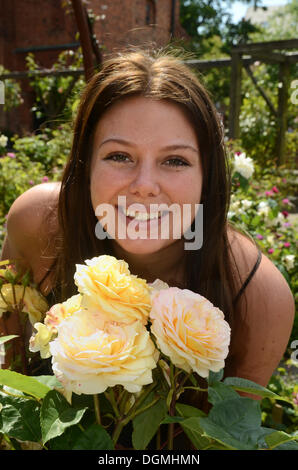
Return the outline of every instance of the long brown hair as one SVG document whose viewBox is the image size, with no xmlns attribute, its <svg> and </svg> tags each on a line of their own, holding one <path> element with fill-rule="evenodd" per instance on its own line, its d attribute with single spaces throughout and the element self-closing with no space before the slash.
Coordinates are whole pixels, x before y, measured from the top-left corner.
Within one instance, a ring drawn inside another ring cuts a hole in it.
<svg viewBox="0 0 298 470">
<path fill-rule="evenodd" d="M 185 252 L 186 262 L 186 287 L 206 297 L 224 312 L 232 328 L 235 308 L 233 301 L 236 295 L 237 283 L 233 274 L 230 249 L 227 234 L 227 215 L 230 199 L 231 185 L 230 170 L 224 144 L 224 137 L 220 119 L 208 93 L 195 74 L 182 60 L 170 51 L 153 51 L 135 50 L 112 56 L 104 62 L 100 71 L 91 78 L 82 95 L 75 122 L 71 153 L 63 174 L 58 207 L 58 213 L 61 242 L 56 265 L 56 299 L 61 301 L 76 293 L 73 277 L 75 270 L 75 264 L 102 254 L 113 254 L 113 250 L 109 239 L 99 240 L 94 233 L 97 220 L 92 207 L 90 195 L 90 166 L 93 135 L 97 124 L 106 109 L 122 98 L 130 96 L 140 96 L 160 100 L 169 100 L 184 108 L 197 134 L 202 161 L 203 175 L 202 201 L 204 205 L 203 244 L 202 249 Z"/>
</svg>

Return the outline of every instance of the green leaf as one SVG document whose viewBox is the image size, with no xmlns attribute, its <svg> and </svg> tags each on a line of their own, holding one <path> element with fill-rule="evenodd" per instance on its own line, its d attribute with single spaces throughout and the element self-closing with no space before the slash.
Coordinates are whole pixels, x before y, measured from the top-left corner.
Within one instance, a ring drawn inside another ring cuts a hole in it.
<svg viewBox="0 0 298 470">
<path fill-rule="evenodd" d="M 103 427 L 97 424 L 94 424 L 84 431 L 74 443 L 73 450 L 113 450 L 114 446 L 111 437 Z"/>
<path fill-rule="evenodd" d="M 231 449 L 246 450 L 252 450 L 257 448 L 257 442 L 261 432 L 261 411 L 259 402 L 248 398 L 241 397 L 217 402 L 212 408 L 207 418 L 200 418 L 200 424 L 208 436 L 227 446 Z"/>
<path fill-rule="evenodd" d="M 251 225 L 254 227 L 257 227 L 259 225 L 261 218 L 259 215 L 256 215 L 256 217 L 255 215 L 251 221 Z"/>
<path fill-rule="evenodd" d="M 73 426 L 66 429 L 65 430 L 62 435 L 59 436 L 51 440 L 47 445 L 47 447 L 51 450 L 73 450 L 74 443 L 75 443 L 77 439 L 81 436 L 83 432 L 79 427 L 80 426 Z"/>
<path fill-rule="evenodd" d="M 87 408 L 74 408 L 70 406 L 65 398 L 60 393 L 55 390 L 51 390 L 45 397 L 42 404 L 40 418 L 42 434 L 42 441 L 44 444 L 49 440 L 61 435 L 65 429 L 78 423 L 79 423 Z"/>
<path fill-rule="evenodd" d="M 176 423 L 180 423 L 185 420 L 185 418 L 181 416 L 168 416 L 170 415 L 166 416 L 160 424 L 165 424 Z"/>
<path fill-rule="evenodd" d="M 218 372 L 209 371 L 208 381 L 208 385 L 211 385 L 215 383 L 216 382 L 220 382 L 222 380 L 224 372 L 224 369 L 222 369 Z"/>
<path fill-rule="evenodd" d="M 209 385 L 208 390 L 208 400 L 211 404 L 215 405 L 215 404 L 224 400 L 231 399 L 235 399 L 240 398 L 240 396 L 237 392 L 227 385 L 221 382 L 216 382 L 212 385 Z"/>
<path fill-rule="evenodd" d="M 34 378 L 39 382 L 45 385 L 50 389 L 61 388 L 63 388 L 63 386 L 53 374 L 53 376 L 49 375 L 43 375 L 39 376 L 35 376 Z"/>
<path fill-rule="evenodd" d="M 144 450 L 147 446 L 157 431 L 161 423 L 167 414 L 167 410 L 166 401 L 161 399 L 151 407 L 146 410 L 138 415 L 133 419 L 133 426 L 132 441 L 134 449 L 139 450 Z M 154 397 L 153 392 L 147 398 L 142 405 L 143 406 L 150 403 Z"/>
<path fill-rule="evenodd" d="M 23 375 L 19 373 L 12 371 L 4 369 L 0 369 L 0 385 L 6 385 L 17 390 L 21 391 L 34 397 L 38 399 L 44 398 L 51 389 L 45 385 L 41 383 L 35 378 Z"/>
<path fill-rule="evenodd" d="M 211 441 L 207 435 L 206 437 L 204 430 L 200 425 L 200 419 L 205 419 L 203 418 L 196 417 L 186 418 L 183 422 L 179 423 L 187 436 L 192 442 L 196 449 L 200 450 L 210 447 Z"/>
<path fill-rule="evenodd" d="M 0 339 L 0 345 L 1 345 L 19 336 L 17 335 L 10 335 L 6 336 L 1 336 Z"/>
<path fill-rule="evenodd" d="M 203 411 L 195 407 L 181 403 L 176 403 L 176 409 L 179 415 L 183 416 L 184 418 L 197 417 L 204 417 L 207 415 Z"/>
<path fill-rule="evenodd" d="M 297 436 L 292 436 L 282 431 L 276 431 L 271 434 L 269 434 L 265 437 L 265 441 L 268 446 L 270 449 L 274 449 L 276 447 L 291 441 L 297 440 Z M 297 450 L 298 448 L 298 443 L 297 445 Z"/>
<path fill-rule="evenodd" d="M 291 402 L 287 397 L 281 397 L 273 392 L 264 387 L 249 380 L 241 378 L 235 377 L 228 377 L 224 380 L 224 384 L 231 386 L 236 390 L 237 390 L 253 394 L 258 395 L 264 398 L 265 397 L 271 398 L 277 400 L 277 399 L 282 401 Z"/>
<path fill-rule="evenodd" d="M 6 434 L 11 437 L 24 441 L 40 442 L 41 437 L 41 433 L 39 420 L 40 408 L 38 403 L 31 399 L 19 398 L 8 396 L 4 397 L 1 394 L 1 405 L 2 405 L 0 421 L 0 433 Z"/>
<path fill-rule="evenodd" d="M 279 450 L 277 451 L 284 450 L 298 450 L 298 443 L 296 442 L 290 441 L 292 442 L 286 442 L 282 444 L 281 444 L 276 448 L 272 449 L 275 450 Z"/>
</svg>

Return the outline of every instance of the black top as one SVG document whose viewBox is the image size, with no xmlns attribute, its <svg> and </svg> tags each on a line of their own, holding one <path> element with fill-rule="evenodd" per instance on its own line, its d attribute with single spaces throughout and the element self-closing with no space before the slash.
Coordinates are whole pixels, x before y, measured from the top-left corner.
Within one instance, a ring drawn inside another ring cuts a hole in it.
<svg viewBox="0 0 298 470">
<path fill-rule="evenodd" d="M 240 289 L 233 302 L 234 306 L 242 294 L 252 278 L 257 270 L 260 263 L 261 262 L 262 254 L 261 250 L 258 247 L 258 256 L 255 264 L 244 283 L 243 284 Z M 54 292 L 50 290 L 50 292 L 46 297 L 48 304 L 51 306 L 57 303 Z M 39 287 L 47 276 L 49 274 L 50 270 L 49 270 L 38 284 L 38 288 Z"/>
<path fill-rule="evenodd" d="M 253 268 L 249 274 L 247 278 L 241 287 L 240 290 L 234 300 L 233 302 L 235 305 L 241 295 L 244 291 L 250 281 L 257 270 L 258 267 L 261 261 L 262 255 L 262 253 L 260 249 L 258 247 L 258 255 L 257 260 Z"/>
</svg>

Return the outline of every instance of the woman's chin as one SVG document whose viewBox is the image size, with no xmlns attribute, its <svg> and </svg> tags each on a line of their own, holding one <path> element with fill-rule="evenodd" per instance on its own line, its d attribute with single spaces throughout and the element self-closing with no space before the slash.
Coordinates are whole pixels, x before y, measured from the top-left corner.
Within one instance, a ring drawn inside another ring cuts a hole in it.
<svg viewBox="0 0 298 470">
<path fill-rule="evenodd" d="M 136 240 L 130 239 L 118 239 L 114 241 L 124 250 L 129 253 L 139 255 L 145 255 L 154 253 L 171 244 L 171 240 L 160 240 L 134 239 Z"/>
</svg>

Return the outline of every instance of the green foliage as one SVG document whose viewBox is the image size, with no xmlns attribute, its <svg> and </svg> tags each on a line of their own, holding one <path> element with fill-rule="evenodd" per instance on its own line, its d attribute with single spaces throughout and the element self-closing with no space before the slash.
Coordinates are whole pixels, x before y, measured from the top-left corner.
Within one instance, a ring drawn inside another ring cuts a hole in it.
<svg viewBox="0 0 298 470">
<path fill-rule="evenodd" d="M 43 69 L 35 60 L 34 55 L 31 53 L 26 57 L 27 67 L 31 73 L 31 78 L 30 83 L 36 94 L 36 102 L 32 109 L 35 114 L 39 124 L 46 122 L 48 127 L 56 127 L 58 122 L 72 119 L 72 106 L 73 102 L 81 91 L 85 83 L 83 76 L 60 75 L 39 76 L 33 73 Z M 58 57 L 57 61 L 52 67 L 52 71 L 60 71 L 65 69 L 72 70 L 77 70 L 83 67 L 82 54 L 80 47 L 76 52 L 72 51 L 63 51 Z"/>
<path fill-rule="evenodd" d="M 132 441 L 134 448 L 139 450 L 146 449 L 148 444 L 156 433 L 163 420 L 167 413 L 167 409 L 165 400 L 160 399 L 157 403 L 140 414 L 133 420 L 133 426 Z M 152 392 L 147 398 L 143 405 L 150 404 L 153 400 L 155 396 Z"/>
<path fill-rule="evenodd" d="M 80 422 L 81 419 L 87 408 L 78 409 L 71 407 L 64 397 L 57 390 L 51 390 L 44 398 L 41 409 L 40 415 L 40 419 L 42 434 L 42 440 L 43 444 L 47 443 L 49 440 L 61 435 L 65 429 Z"/>
<path fill-rule="evenodd" d="M 0 392 L 1 413 L 0 416 L 0 433 L 8 435 L 13 438 L 23 441 L 39 442 L 41 437 L 39 418 L 40 405 L 35 401 L 20 397 L 13 397 Z"/>
<path fill-rule="evenodd" d="M 228 53 L 232 45 L 247 41 L 252 32 L 259 31 L 256 27 L 249 22 L 243 21 L 236 24 L 232 22 L 231 14 L 228 10 L 228 4 L 232 4 L 233 0 L 229 2 L 223 2 L 219 0 L 182 0 L 180 7 L 180 23 L 186 31 L 190 38 L 185 44 L 187 49 L 194 51 L 200 56 L 209 51 L 208 40 L 218 35 L 222 41 L 221 53 Z M 247 0 L 242 2 L 256 5 L 262 2 L 256 0 Z"/>
<path fill-rule="evenodd" d="M 23 103 L 23 99 L 21 95 L 21 89 L 20 85 L 16 80 L 12 79 L 6 79 L 4 80 L 0 80 L 4 82 L 5 94 L 5 99 L 4 104 L 0 106 L 3 106 L 3 111 L 8 111 L 18 106 Z M 0 64 L 0 75 L 9 73 L 9 71 L 3 67 L 4 66 Z"/>
<path fill-rule="evenodd" d="M 0 369 L 0 384 L 9 386 L 14 389 L 30 395 L 35 398 L 38 399 L 44 398 L 51 389 L 39 381 L 32 377 L 26 376 L 16 372 L 9 370 L 4 369 Z"/>
<path fill-rule="evenodd" d="M 7 155 L 1 158 L 0 159 L 0 213 L 3 219 L 17 196 L 21 194 L 35 184 L 41 183 L 44 175 L 44 170 L 43 165 L 39 162 L 33 162 L 24 154 L 21 158 L 16 158 L 16 154 L 12 153 L 13 157 Z"/>
<path fill-rule="evenodd" d="M 64 124 L 60 124 L 57 129 L 52 130 L 48 128 L 43 129 L 43 132 L 34 135 L 22 137 L 14 137 L 13 140 L 14 143 L 13 148 L 17 155 L 17 159 L 21 160 L 25 157 L 29 157 L 31 162 L 38 162 L 42 165 L 44 173 L 50 176 L 52 180 L 55 180 L 59 177 L 64 166 L 70 151 L 72 135 L 72 126 L 71 122 L 65 122 Z"/>
<path fill-rule="evenodd" d="M 143 403 L 135 411 L 132 440 L 134 449 L 146 449 L 161 424 L 178 423 L 197 449 L 216 449 L 235 450 L 298 449 L 297 436 L 284 430 L 276 430 L 262 426 L 262 416 L 260 402 L 238 395 L 235 390 L 244 390 L 271 398 L 265 398 L 274 403 L 277 396 L 254 383 L 240 378 L 221 379 L 222 375 L 213 377 L 208 386 L 208 400 L 213 405 L 208 415 L 196 408 L 182 403 L 176 403 L 177 416 L 166 416 L 166 408 L 164 399 L 159 399 L 152 408 L 148 408 L 157 394 L 150 392 Z M 42 392 L 37 396 L 36 391 L 42 383 L 51 384 L 51 377 L 25 377 L 20 374 L 14 375 L 9 373 L 0 377 L 0 409 L 0 432 L 15 449 L 25 441 L 38 443 L 41 447 L 56 450 L 60 449 L 69 450 L 86 449 L 90 450 L 113 449 L 114 445 L 106 425 L 106 429 L 100 424 L 92 422 L 83 428 L 82 421 L 87 409 L 84 403 L 85 397 L 77 396 L 70 405 L 62 394 L 53 388 L 57 384 L 56 379 L 47 393 Z M 30 379 L 30 388 L 23 386 L 26 379 Z M 26 393 L 20 395 L 19 390 Z"/>
</svg>

